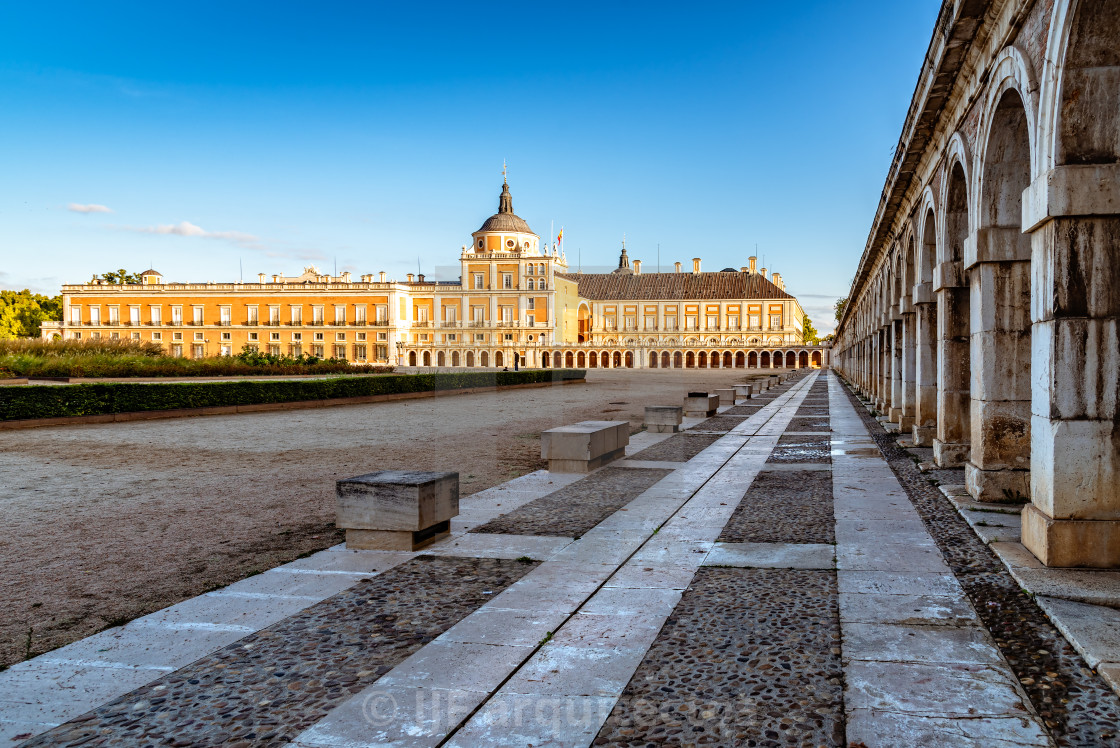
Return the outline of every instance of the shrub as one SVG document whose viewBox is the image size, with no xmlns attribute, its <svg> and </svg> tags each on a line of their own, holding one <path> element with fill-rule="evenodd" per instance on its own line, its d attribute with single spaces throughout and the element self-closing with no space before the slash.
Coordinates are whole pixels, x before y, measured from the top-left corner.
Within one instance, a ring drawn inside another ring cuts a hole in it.
<svg viewBox="0 0 1120 748">
<path fill-rule="evenodd" d="M 442 391 L 583 379 L 586 371 L 567 369 L 546 369 L 542 370 L 464 372 L 368 377 L 345 377 L 311 380 L 163 383 L 113 383 L 81 384 L 52 387 L 0 387 L 0 421 L 177 409 L 307 401 L 365 396 Z"/>
</svg>

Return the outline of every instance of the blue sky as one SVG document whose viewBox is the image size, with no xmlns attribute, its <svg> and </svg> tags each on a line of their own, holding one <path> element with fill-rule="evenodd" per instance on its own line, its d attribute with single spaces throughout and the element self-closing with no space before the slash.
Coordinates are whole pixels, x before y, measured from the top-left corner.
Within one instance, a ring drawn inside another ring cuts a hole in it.
<svg viewBox="0 0 1120 748">
<path fill-rule="evenodd" d="M 505 158 L 516 211 L 543 237 L 563 226 L 569 263 L 615 267 L 624 234 L 630 258 L 663 268 L 701 256 L 704 270 L 743 266 L 754 251 L 785 279 L 822 332 L 832 330 L 831 302 L 845 294 L 865 241 L 940 4 L 937 0 L 778 3 L 741 1 L 729 3 L 383 3 L 377 2 L 3 3 L 0 14 L 0 287 L 57 293 L 61 284 L 120 267 L 140 271 L 152 265 L 173 281 L 252 279 L 258 272 L 298 274 L 306 264 L 400 277 L 416 268 L 454 278 L 459 249 L 496 206 Z"/>
</svg>

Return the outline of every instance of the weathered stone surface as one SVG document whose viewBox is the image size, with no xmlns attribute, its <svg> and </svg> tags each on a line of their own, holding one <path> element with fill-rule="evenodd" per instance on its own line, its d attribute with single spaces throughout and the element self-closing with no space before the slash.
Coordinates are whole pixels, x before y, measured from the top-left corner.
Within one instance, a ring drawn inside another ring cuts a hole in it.
<svg viewBox="0 0 1120 748">
<path fill-rule="evenodd" d="M 646 406 L 644 413 L 644 424 L 649 431 L 660 433 L 674 433 L 679 431 L 683 418 L 683 408 L 679 406 Z"/>
<path fill-rule="evenodd" d="M 548 460 L 550 472 L 588 472 L 624 456 L 626 446 L 629 442 L 629 421 L 585 421 L 580 423 L 544 430 L 541 437 L 542 458 Z"/>
<path fill-rule="evenodd" d="M 686 417 L 709 417 L 715 414 L 719 406 L 720 400 L 718 395 L 703 393 L 690 393 L 684 400 L 683 410 Z"/>
</svg>

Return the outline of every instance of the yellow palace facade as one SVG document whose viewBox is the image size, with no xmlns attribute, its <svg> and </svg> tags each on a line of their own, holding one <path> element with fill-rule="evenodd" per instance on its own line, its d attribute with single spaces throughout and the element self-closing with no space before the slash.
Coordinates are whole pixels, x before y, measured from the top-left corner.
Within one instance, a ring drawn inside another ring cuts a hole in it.
<svg viewBox="0 0 1120 748">
<path fill-rule="evenodd" d="M 497 213 L 489 217 L 461 250 L 459 281 L 433 281 L 411 273 L 402 281 L 374 275 L 323 275 L 312 266 L 296 277 L 259 275 L 256 283 L 168 283 L 155 269 L 142 273 L 142 284 L 110 284 L 96 278 L 85 284 L 63 285 L 64 320 L 43 325 L 43 337 L 132 339 L 158 342 L 171 355 L 197 357 L 237 354 L 246 345 L 271 353 L 343 358 L 353 362 L 446 367 L 513 367 L 515 360 L 528 367 L 690 368 L 695 367 L 777 368 L 828 365 L 828 348 L 803 344 L 801 307 L 776 273 L 770 278 L 751 256 L 747 267 L 702 273 L 698 257 L 689 271 L 642 274 L 640 261 L 629 262 L 624 246 L 617 270 L 610 273 L 572 273 L 563 254 L 547 246 L 513 210 L 508 184 L 503 184 Z"/>
</svg>

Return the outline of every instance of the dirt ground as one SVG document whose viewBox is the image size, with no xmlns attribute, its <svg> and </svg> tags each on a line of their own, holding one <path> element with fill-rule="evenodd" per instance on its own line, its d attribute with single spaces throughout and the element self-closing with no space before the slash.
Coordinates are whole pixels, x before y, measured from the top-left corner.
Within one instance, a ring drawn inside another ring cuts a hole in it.
<svg viewBox="0 0 1120 748">
<path fill-rule="evenodd" d="M 539 449 L 540 430 L 585 419 L 630 419 L 633 431 L 640 429 L 645 404 L 678 404 L 688 390 L 725 386 L 745 380 L 744 370 L 590 370 L 585 384 L 317 409 L 47 428 L 0 432 L 0 579 L 0 668 L 339 542 L 342 534 L 333 527 L 335 480 L 385 468 L 458 471 L 464 496 L 543 467 Z"/>
</svg>

